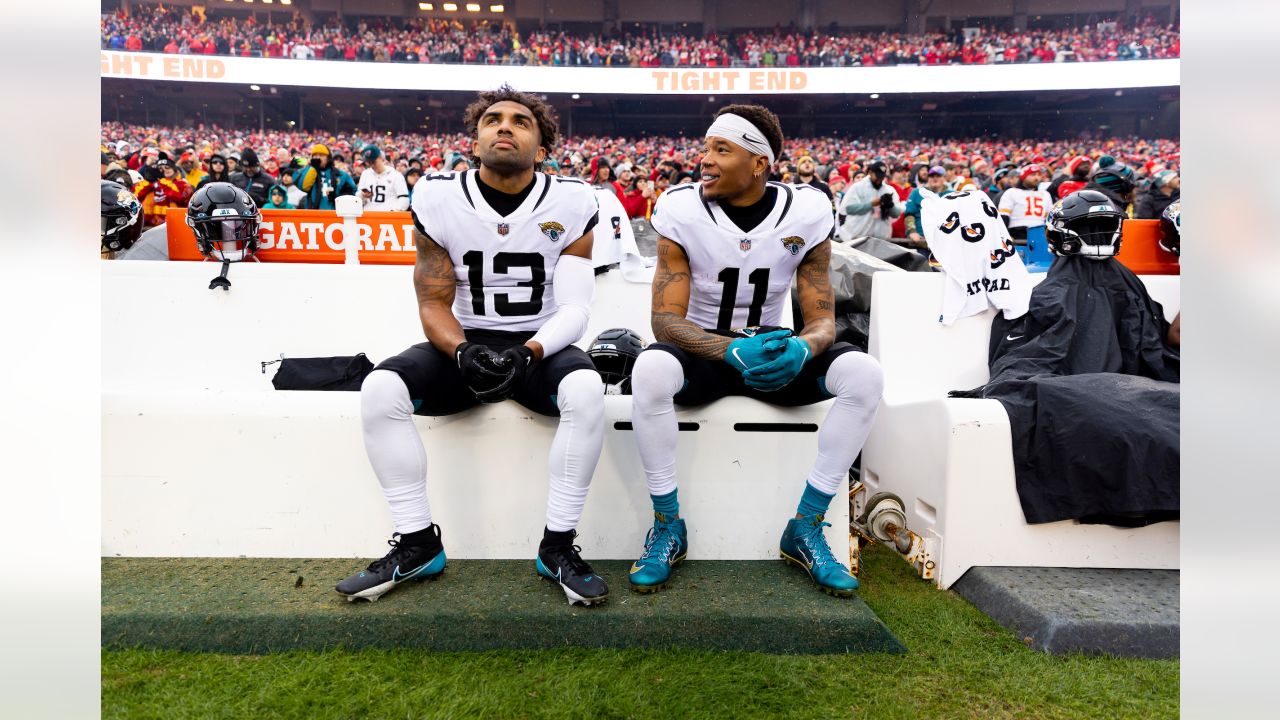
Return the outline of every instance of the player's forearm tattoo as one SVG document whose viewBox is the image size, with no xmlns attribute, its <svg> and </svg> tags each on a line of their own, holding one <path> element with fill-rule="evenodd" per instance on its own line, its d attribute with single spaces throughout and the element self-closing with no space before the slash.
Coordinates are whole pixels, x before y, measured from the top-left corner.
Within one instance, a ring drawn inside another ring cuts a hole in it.
<svg viewBox="0 0 1280 720">
<path fill-rule="evenodd" d="M 456 283 L 452 263 L 447 252 L 428 236 L 415 229 L 415 240 L 417 251 L 413 279 L 419 305 L 442 304 L 447 307 L 452 304 L 456 289 Z"/>
<path fill-rule="evenodd" d="M 684 260 L 671 250 L 673 244 L 660 240 L 658 247 L 658 257 L 652 289 L 652 326 L 656 339 L 661 342 L 671 343 L 698 357 L 715 360 L 722 360 L 731 339 L 709 333 L 687 319 L 690 276 Z"/>
<path fill-rule="evenodd" d="M 732 338 L 711 334 L 684 318 L 672 313 L 654 313 L 652 322 L 656 340 L 671 343 L 700 358 L 715 360 L 723 359 Z"/>
<path fill-rule="evenodd" d="M 836 331 L 834 316 L 834 292 L 830 278 L 831 243 L 828 241 L 820 244 L 808 253 L 797 269 L 797 286 L 804 322 L 804 328 L 800 336 L 809 343 L 814 354 L 821 354 L 834 343 Z"/>
</svg>

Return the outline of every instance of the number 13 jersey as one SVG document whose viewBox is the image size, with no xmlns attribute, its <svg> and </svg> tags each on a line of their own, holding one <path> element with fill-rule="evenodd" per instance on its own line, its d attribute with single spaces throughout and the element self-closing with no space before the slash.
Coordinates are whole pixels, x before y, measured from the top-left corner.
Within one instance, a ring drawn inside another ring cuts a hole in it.
<svg viewBox="0 0 1280 720">
<path fill-rule="evenodd" d="M 504 217 L 487 203 L 479 188 L 475 170 L 427 174 L 415 186 L 410 208 L 415 226 L 444 249 L 453 261 L 457 288 L 452 312 L 464 328 L 515 331 L 536 331 L 555 312 L 554 287 L 555 268 L 562 251 L 594 226 L 598 210 L 593 188 L 581 181 L 535 173 L 533 186 L 519 207 Z"/>
<path fill-rule="evenodd" d="M 795 186 L 772 182 L 767 184 L 776 189 L 774 207 L 756 227 L 744 232 L 727 216 L 716 201 L 703 199 L 698 185 L 686 185 L 663 192 L 654 208 L 650 223 L 659 234 L 680 245 L 688 257 L 691 274 L 690 299 L 686 319 L 705 329 L 725 331 L 760 325 L 781 325 L 782 312 L 797 267 L 810 250 L 829 239 L 835 226 L 832 205 L 823 192 L 810 186 Z"/>
</svg>

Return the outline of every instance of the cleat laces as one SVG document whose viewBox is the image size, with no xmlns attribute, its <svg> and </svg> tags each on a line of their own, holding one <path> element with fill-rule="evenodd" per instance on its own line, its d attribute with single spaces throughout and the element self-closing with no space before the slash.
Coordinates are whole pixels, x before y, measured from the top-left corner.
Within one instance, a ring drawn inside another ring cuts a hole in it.
<svg viewBox="0 0 1280 720">
<path fill-rule="evenodd" d="M 577 545 L 546 547 L 543 552 L 552 558 L 558 566 L 565 568 L 571 574 L 580 575 L 593 573 L 592 567 L 580 557 L 581 548 Z"/>
<path fill-rule="evenodd" d="M 645 550 L 638 562 L 658 560 L 666 562 L 670 560 L 672 552 L 677 542 L 677 538 L 674 529 L 674 523 L 658 522 L 646 534 Z"/>
<path fill-rule="evenodd" d="M 392 549 L 383 557 L 374 561 L 368 566 L 367 571 L 375 573 L 379 572 L 393 565 L 398 565 L 403 557 L 413 550 L 412 546 L 402 545 L 399 541 L 400 533 L 394 533 L 392 539 L 388 540 L 388 544 Z"/>
<path fill-rule="evenodd" d="M 807 528 L 800 533 L 798 538 L 809 550 L 813 559 L 814 568 L 818 568 L 839 564 L 831 550 L 822 532 L 822 528 L 832 526 L 829 522 L 809 523 Z"/>
</svg>

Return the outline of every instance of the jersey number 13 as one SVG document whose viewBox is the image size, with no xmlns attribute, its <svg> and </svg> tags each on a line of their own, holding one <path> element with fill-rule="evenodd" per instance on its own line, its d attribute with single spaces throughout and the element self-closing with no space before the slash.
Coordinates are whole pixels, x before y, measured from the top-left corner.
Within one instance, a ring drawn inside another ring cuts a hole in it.
<svg viewBox="0 0 1280 720">
<path fill-rule="evenodd" d="M 546 276 L 544 256 L 539 253 L 499 252 L 492 256 L 492 273 L 497 274 L 508 274 L 513 268 L 529 268 L 531 276 L 529 280 L 517 282 L 514 286 L 531 288 L 530 299 L 526 301 L 511 301 L 506 293 L 494 293 L 494 311 L 501 316 L 537 316 L 542 310 Z M 486 301 L 484 284 L 485 264 L 484 252 L 478 250 L 470 250 L 461 257 L 465 265 L 472 296 L 472 311 L 477 316 L 486 316 Z"/>
</svg>

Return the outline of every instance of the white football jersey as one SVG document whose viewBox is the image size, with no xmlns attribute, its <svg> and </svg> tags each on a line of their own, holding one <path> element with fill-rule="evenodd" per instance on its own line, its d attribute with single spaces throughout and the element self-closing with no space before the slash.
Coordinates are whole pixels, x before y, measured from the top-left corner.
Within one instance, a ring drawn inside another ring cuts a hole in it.
<svg viewBox="0 0 1280 720">
<path fill-rule="evenodd" d="M 594 226 L 598 208 L 594 190 L 583 181 L 570 178 L 554 178 L 535 172 L 534 186 L 518 209 L 504 217 L 488 206 L 477 184 L 477 170 L 425 174 L 415 187 L 410 210 L 416 227 L 447 251 L 454 265 L 457 284 L 453 313 L 464 328 L 535 332 L 556 310 L 553 287 L 556 265 L 563 250 Z"/>
<path fill-rule="evenodd" d="M 638 253 L 629 217 L 613 189 L 594 187 L 599 209 L 599 230 L 595 235 L 593 245 L 593 264 L 598 267 L 619 263 L 628 252 Z"/>
<path fill-rule="evenodd" d="M 370 211 L 402 211 L 408 208 L 409 202 L 408 187 L 403 175 L 388 164 L 381 175 L 372 168 L 365 169 L 360 178 L 358 185 L 359 196 L 363 199 L 363 191 L 367 189 L 371 191 L 371 197 L 365 202 L 364 209 Z"/>
<path fill-rule="evenodd" d="M 831 202 L 823 192 L 811 186 L 795 186 L 769 182 L 777 190 L 774 208 L 759 225 L 747 233 L 734 224 L 715 201 L 703 200 L 700 186 L 692 184 L 669 189 L 658 198 L 650 222 L 659 234 L 680 245 L 688 257 L 691 273 L 690 301 L 686 318 L 703 329 L 730 330 L 759 325 L 779 325 L 796 269 L 808 252 L 831 237 L 835 225 Z"/>
<path fill-rule="evenodd" d="M 1047 191 L 1036 189 L 1034 190 L 1012 187 L 1004 191 L 999 202 L 999 212 L 1009 217 L 1009 227 L 1013 228 L 1041 226 L 1045 224 L 1045 217 L 1053 205 L 1053 201 Z"/>
</svg>

